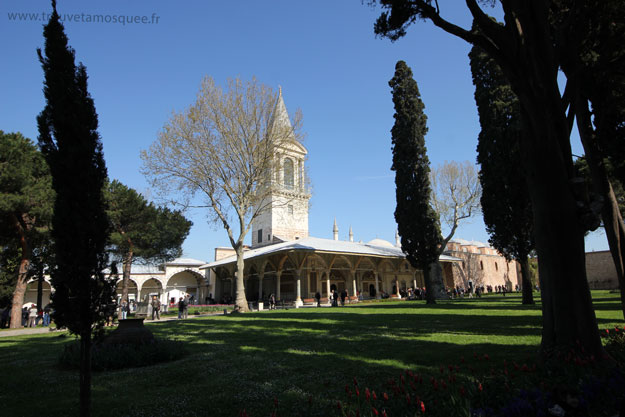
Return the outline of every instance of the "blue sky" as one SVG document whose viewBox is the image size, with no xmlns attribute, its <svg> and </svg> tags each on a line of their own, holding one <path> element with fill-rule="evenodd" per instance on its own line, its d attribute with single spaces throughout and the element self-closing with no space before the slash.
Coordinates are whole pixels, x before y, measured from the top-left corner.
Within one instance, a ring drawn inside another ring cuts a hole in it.
<svg viewBox="0 0 625 417">
<path fill-rule="evenodd" d="M 448 160 L 475 162 L 479 127 L 468 60 L 469 45 L 424 22 L 411 26 L 408 36 L 394 43 L 374 36 L 372 26 L 380 11 L 362 4 L 361 0 L 273 1 L 234 0 L 230 1 L 98 0 L 58 1 L 59 15 L 66 15 L 65 28 L 78 61 L 85 63 L 89 77 L 89 90 L 95 102 L 109 175 L 150 197 L 149 186 L 140 172 L 140 151 L 149 147 L 173 111 L 180 111 L 193 102 L 203 76 L 209 75 L 222 85 L 229 77 L 256 78 L 274 88 L 281 86 L 288 111 L 302 110 L 309 158 L 306 164 L 313 189 L 308 226 L 311 236 L 331 238 L 333 219 L 337 219 L 340 239 L 346 239 L 351 224 L 356 240 L 368 241 L 377 237 L 394 242 L 394 178 L 391 166 L 390 132 L 394 113 L 388 81 L 393 75 L 396 60 L 404 59 L 412 69 L 426 107 L 429 131 L 426 140 L 430 160 L 434 166 Z M 48 0 L 0 0 L 0 129 L 6 132 L 19 131 L 35 141 L 37 137 L 36 116 L 44 107 L 42 88 L 43 75 L 35 50 L 43 45 L 41 13 L 52 11 Z M 184 246 L 184 256 L 209 261 L 213 259 L 213 247 L 230 245 L 224 229 L 207 224 L 205 213 L 199 209 L 186 213 L 195 224 Z M 486 242 L 488 237 L 480 217 L 460 226 L 455 237 Z M 467 28 L 471 21 L 463 4 L 445 1 L 443 16 Z M 608 249 L 603 233 L 592 233 L 587 240 L 587 251 Z M 93 15 L 103 15 L 112 23 L 95 23 Z M 135 17 L 147 23 L 118 23 Z M 581 154 L 580 145 L 574 143 L 574 153 Z M 21 20 L 14 13 L 28 13 Z"/>
</svg>

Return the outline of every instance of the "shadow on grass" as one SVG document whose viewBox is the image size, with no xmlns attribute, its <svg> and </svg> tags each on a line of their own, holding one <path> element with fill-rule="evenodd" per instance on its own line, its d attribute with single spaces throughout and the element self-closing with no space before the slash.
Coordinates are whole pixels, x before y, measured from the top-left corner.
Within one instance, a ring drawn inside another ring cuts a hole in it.
<svg viewBox="0 0 625 417">
<path fill-rule="evenodd" d="M 281 415 L 299 415 L 308 405 L 308 395 L 316 398 L 309 415 L 327 415 L 328 407 L 345 396 L 343 388 L 354 376 L 366 386 L 383 385 L 387 378 L 397 377 L 403 369 L 436 373 L 441 365 L 465 363 L 477 369 L 488 369 L 504 359 L 530 362 L 536 355 L 540 341 L 541 321 L 539 306 L 520 306 L 520 297 L 508 299 L 485 297 L 478 303 L 471 300 L 450 301 L 431 306 L 414 302 L 381 303 L 341 308 L 314 308 L 197 318 L 181 321 L 153 322 L 145 323 L 156 336 L 181 340 L 187 343 L 190 354 L 186 359 L 144 368 L 99 373 L 93 380 L 93 416 L 200 415 L 236 416 L 245 407 L 254 416 L 270 415 L 273 409 L 273 398 L 279 398 Z M 24 403 L 29 405 L 28 412 L 51 416 L 78 415 L 76 373 L 58 370 L 56 363 L 64 344 L 72 341 L 73 337 L 60 338 L 48 334 L 14 338 L 0 338 L 0 367 L 6 387 L 0 395 L 6 415 L 24 415 Z M 23 386 L 37 387 L 37 401 L 32 401 L 32 392 Z M 600 317 L 599 323 L 615 322 L 609 318 Z M 606 306 L 612 309 L 614 300 L 608 298 Z M 490 360 L 484 360 L 484 354 L 489 354 Z"/>
</svg>

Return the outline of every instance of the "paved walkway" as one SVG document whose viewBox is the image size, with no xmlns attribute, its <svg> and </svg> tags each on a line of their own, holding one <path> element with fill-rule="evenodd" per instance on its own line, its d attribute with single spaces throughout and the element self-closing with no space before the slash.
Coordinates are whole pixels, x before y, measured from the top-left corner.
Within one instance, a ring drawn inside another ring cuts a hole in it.
<svg viewBox="0 0 625 417">
<path fill-rule="evenodd" d="M 58 334 L 63 333 L 68 331 L 66 330 L 56 330 L 56 328 L 48 327 L 36 327 L 34 328 L 24 328 L 0 331 L 0 337 L 20 336 L 27 335 L 35 334 L 52 333 Z M 160 320 L 156 320 L 146 319 L 144 323 L 153 323 L 169 321 L 179 321 L 176 315 L 171 316 L 162 316 Z M 198 315 L 189 315 L 187 319 L 191 319 L 204 316 L 223 315 L 223 312 L 217 312 L 215 313 L 209 313 Z"/>
<path fill-rule="evenodd" d="M 66 330 L 56 330 L 56 328 L 46 327 L 37 327 L 35 328 L 24 328 L 0 331 L 0 337 L 6 337 L 27 335 L 36 334 L 51 333 L 51 332 L 59 334 L 68 331 Z M 145 323 L 169 321 L 178 321 L 176 314 L 171 316 L 162 316 L 160 320 L 152 320 L 146 318 Z M 206 313 L 198 315 L 189 315 L 188 319 L 208 316 L 223 315 L 223 312 L 214 312 L 210 313 Z M 312 305 L 305 305 L 298 308 L 316 308 L 316 303 Z M 320 307 L 331 307 L 330 303 L 322 303 Z M 267 308 L 262 311 L 269 311 Z M 287 307 L 291 309 L 296 307 Z M 254 312 L 258 312 L 256 309 Z"/>
</svg>

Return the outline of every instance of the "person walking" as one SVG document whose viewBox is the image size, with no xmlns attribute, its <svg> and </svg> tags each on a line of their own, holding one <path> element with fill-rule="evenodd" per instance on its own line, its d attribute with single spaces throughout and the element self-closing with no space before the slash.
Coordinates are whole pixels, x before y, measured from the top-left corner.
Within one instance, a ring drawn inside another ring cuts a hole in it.
<svg viewBox="0 0 625 417">
<path fill-rule="evenodd" d="M 36 327 L 37 309 L 35 305 L 33 303 L 28 311 L 28 320 L 27 327 Z"/>
<path fill-rule="evenodd" d="M 152 321 L 156 315 L 157 320 L 160 320 L 160 303 L 157 297 L 158 296 L 153 296 L 152 303 Z"/>
<path fill-rule="evenodd" d="M 121 303 L 122 319 L 127 319 L 128 309 L 129 311 L 129 305 L 125 298 Z"/>
<path fill-rule="evenodd" d="M 10 316 L 11 304 L 7 305 L 9 306 L 6 306 L 2 313 L 0 321 L 0 328 L 10 327 Z"/>
<path fill-rule="evenodd" d="M 178 319 L 182 319 L 184 310 L 184 302 L 183 297 L 180 297 L 178 303 Z"/>
<path fill-rule="evenodd" d="M 184 298 L 183 311 L 183 318 L 186 319 L 188 318 L 188 312 L 189 300 L 189 296 L 187 296 Z"/>
<path fill-rule="evenodd" d="M 51 310 L 49 304 L 45 306 L 43 312 L 43 325 L 44 327 L 48 327 L 50 324 L 50 314 Z"/>
<path fill-rule="evenodd" d="M 318 291 L 317 293 L 316 291 L 315 298 L 317 301 L 317 307 L 320 307 L 320 303 L 321 295 Z"/>
</svg>

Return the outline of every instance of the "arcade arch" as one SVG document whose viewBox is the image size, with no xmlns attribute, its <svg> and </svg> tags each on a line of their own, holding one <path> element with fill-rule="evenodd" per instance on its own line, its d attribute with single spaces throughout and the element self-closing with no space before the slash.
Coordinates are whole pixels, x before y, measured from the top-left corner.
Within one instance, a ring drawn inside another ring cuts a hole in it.
<svg viewBox="0 0 625 417">
<path fill-rule="evenodd" d="M 195 271 L 185 270 L 174 274 L 167 280 L 165 292 L 167 303 L 174 304 L 181 298 L 188 296 L 190 304 L 201 302 L 208 294 L 204 295 L 202 291 L 203 276 Z"/>
<path fill-rule="evenodd" d="M 153 296 L 161 297 L 163 288 L 161 283 L 158 279 L 154 278 L 150 278 L 145 281 L 141 287 L 140 292 L 140 301 L 144 302 L 148 302 Z"/>
<path fill-rule="evenodd" d="M 129 301 L 133 300 L 137 301 L 139 297 L 138 296 L 138 286 L 135 280 L 129 278 L 128 283 L 128 297 Z M 116 285 L 116 293 L 117 303 L 121 303 L 123 281 L 120 279 Z"/>
<path fill-rule="evenodd" d="M 28 283 L 24 297 L 24 302 L 23 306 L 37 304 L 38 290 L 38 282 L 39 281 L 35 280 Z M 42 283 L 42 307 L 50 303 L 51 290 L 51 286 L 45 279 Z"/>
</svg>

